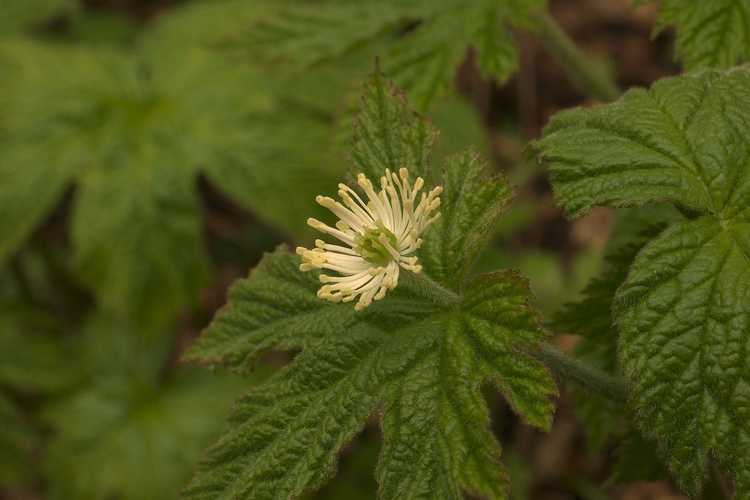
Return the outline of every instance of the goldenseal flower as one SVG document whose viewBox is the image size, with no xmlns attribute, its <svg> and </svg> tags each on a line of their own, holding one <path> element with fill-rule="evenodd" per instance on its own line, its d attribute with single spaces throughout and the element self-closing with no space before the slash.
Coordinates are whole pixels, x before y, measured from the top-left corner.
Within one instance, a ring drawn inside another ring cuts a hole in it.
<svg viewBox="0 0 750 500">
<path fill-rule="evenodd" d="M 358 175 L 357 182 L 369 199 L 366 204 L 350 186 L 339 184 L 338 194 L 344 204 L 329 197 L 316 196 L 317 203 L 333 212 L 340 219 L 333 228 L 312 217 L 307 222 L 310 227 L 335 237 L 346 245 L 331 244 L 319 239 L 315 243 L 315 249 L 298 247 L 296 251 L 302 258 L 301 271 L 324 269 L 338 272 L 338 276 L 320 274 L 320 281 L 325 284 L 318 291 L 318 297 L 334 302 L 350 302 L 360 297 L 354 309 L 360 310 L 383 298 L 389 289 L 397 287 L 400 268 L 419 274 L 422 268 L 414 254 L 424 241 L 419 237 L 439 216 L 441 186 L 436 187 L 428 193 L 422 192 L 418 204 L 417 198 L 424 185 L 424 181 L 420 176 L 411 184 L 407 168 L 401 168 L 397 174 L 387 169 L 380 181 L 380 191 L 376 192 L 372 182 L 363 174 Z"/>
</svg>

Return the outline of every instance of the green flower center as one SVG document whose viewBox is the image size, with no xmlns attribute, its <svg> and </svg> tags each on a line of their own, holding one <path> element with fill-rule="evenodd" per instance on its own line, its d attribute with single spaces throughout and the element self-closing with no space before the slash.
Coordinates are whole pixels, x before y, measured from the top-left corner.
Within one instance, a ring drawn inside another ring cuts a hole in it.
<svg viewBox="0 0 750 500">
<path fill-rule="evenodd" d="M 397 237 L 390 231 L 380 224 L 378 224 L 378 228 L 367 230 L 364 235 L 358 235 L 355 239 L 355 251 L 366 260 L 371 263 L 380 266 L 384 266 L 393 260 L 392 256 L 381 242 L 380 239 L 384 234 L 388 242 L 393 248 L 397 248 Z"/>
</svg>

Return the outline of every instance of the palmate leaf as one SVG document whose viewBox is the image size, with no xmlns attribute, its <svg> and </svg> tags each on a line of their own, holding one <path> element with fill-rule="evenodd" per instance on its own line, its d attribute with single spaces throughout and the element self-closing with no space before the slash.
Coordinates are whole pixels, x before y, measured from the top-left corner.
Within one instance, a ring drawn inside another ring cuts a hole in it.
<svg viewBox="0 0 750 500">
<path fill-rule="evenodd" d="M 750 495 L 750 465 L 748 420 L 750 409 L 750 359 L 746 352 L 750 321 L 750 133 L 746 117 L 750 109 L 750 69 L 740 68 L 728 72 L 710 71 L 659 81 L 649 90 L 632 90 L 616 103 L 595 109 L 573 111 L 556 117 L 534 149 L 540 158 L 550 164 L 558 200 L 574 216 L 597 204 L 616 206 L 669 200 L 692 218 L 672 225 L 641 249 L 615 298 L 614 316 L 621 335 L 619 359 L 630 382 L 638 420 L 645 433 L 659 440 L 664 457 L 686 491 L 695 494 L 703 484 L 709 460 L 713 459 L 734 479 L 739 497 Z"/>
<path fill-rule="evenodd" d="M 330 305 L 315 298 L 316 281 L 297 279 L 299 260 L 282 249 L 266 257 L 250 279 L 235 286 L 228 307 L 189 354 L 193 360 L 224 363 L 241 370 L 261 349 L 303 347 L 303 352 L 292 365 L 238 403 L 231 420 L 231 431 L 210 449 L 201 470 L 184 494 L 189 498 L 292 498 L 322 485 L 333 472 L 338 451 L 357 434 L 380 405 L 384 405 L 383 427 L 385 443 L 378 470 L 382 498 L 461 498 L 459 491 L 480 493 L 492 498 L 506 498 L 507 485 L 499 457 L 500 450 L 487 429 L 488 415 L 479 390 L 482 381 L 494 382 L 522 417 L 533 425 L 548 427 L 554 386 L 546 369 L 522 353 L 535 348 L 542 335 L 526 305 L 529 293 L 525 282 L 509 272 L 486 276 L 469 288 L 459 311 L 445 310 L 415 298 L 394 296 L 406 304 L 378 304 L 364 314 L 355 314 L 349 304 Z"/>
<path fill-rule="evenodd" d="M 327 0 L 313 3 L 285 2 L 278 6 L 276 14 L 257 23 L 239 43 L 245 44 L 268 59 L 290 61 L 303 68 L 338 58 L 352 51 L 383 56 L 384 72 L 405 89 L 418 109 L 426 109 L 434 99 L 451 87 L 457 65 L 464 59 L 468 47 L 473 47 L 478 53 L 478 63 L 484 76 L 504 83 L 517 67 L 517 53 L 509 26 L 530 25 L 533 12 L 543 7 L 544 0 L 482 0 L 468 4 L 455 0 L 426 1 L 422 0 L 390 1 L 376 3 Z"/>
<path fill-rule="evenodd" d="M 352 146 L 352 159 L 358 173 L 362 172 L 370 178 L 379 178 L 387 168 L 394 172 L 403 167 L 408 167 L 415 175 L 428 176 L 429 157 L 437 137 L 437 131 L 409 108 L 405 98 L 391 83 L 383 81 L 381 73 L 376 72 L 373 82 L 366 86 L 360 104 L 360 109 L 354 124 L 354 140 Z"/>
<path fill-rule="evenodd" d="M 715 0 L 709 1 L 659 0 L 660 9 L 657 28 L 658 32 L 672 25 L 677 31 L 676 46 L 676 53 L 687 69 L 710 67 L 717 68 L 728 68 L 745 61 L 750 57 L 750 0 Z M 644 3 L 649 0 L 642 0 L 636 3 Z"/>
<path fill-rule="evenodd" d="M 454 289 L 458 289 L 470 271 L 476 259 L 494 234 L 484 229 L 493 227 L 512 199 L 512 192 L 505 179 L 499 176 L 493 179 L 488 178 L 488 167 L 474 152 L 468 151 L 450 158 L 451 167 L 443 172 L 443 186 L 445 190 L 441 198 L 441 212 L 443 216 L 437 221 L 435 230 L 427 234 L 421 256 L 424 267 L 432 277 Z"/>
<path fill-rule="evenodd" d="M 177 498 L 176 493 L 189 475 L 202 448 L 217 435 L 221 416 L 227 409 L 230 398 L 236 395 L 237 383 L 199 374 L 180 373 L 175 379 L 157 388 L 106 375 L 97 384 L 50 408 L 48 421 L 55 433 L 45 456 L 45 474 L 50 484 L 49 498 L 105 499 L 114 497 L 135 500 L 145 498 Z"/>
<path fill-rule="evenodd" d="M 221 427 L 221 418 L 244 381 L 228 375 L 216 376 L 185 369 L 172 370 L 166 375 L 165 365 L 169 360 L 169 340 L 162 337 L 145 338 L 110 316 L 95 316 L 88 320 L 80 336 L 80 348 L 74 360 L 86 370 L 88 377 L 74 392 L 47 403 L 41 416 L 51 432 L 42 463 L 47 498 L 93 500 L 115 498 L 130 500 L 148 498 L 173 499 L 192 470 L 202 448 L 215 438 Z"/>
<path fill-rule="evenodd" d="M 26 43 L 8 43 L 0 47 L 0 62 L 5 70 L 0 80 L 4 113 L 0 120 L 0 143 L 6 153 L 0 166 L 3 184 L 0 190 L 0 261 L 13 252 L 60 199 L 67 186 L 76 186 L 72 212 L 72 240 L 76 262 L 83 278 L 108 310 L 137 320 L 148 330 L 172 318 L 175 310 L 191 302 L 209 267 L 202 245 L 197 177 L 202 174 L 240 204 L 292 235 L 305 234 L 304 221 L 295 220 L 302 203 L 276 195 L 291 183 L 314 195 L 337 169 L 313 164 L 325 147 L 319 144 L 290 148 L 288 144 L 302 135 L 311 141 L 321 138 L 329 123 L 311 118 L 289 121 L 294 126 L 282 126 L 275 117 L 275 99 L 251 67 L 233 64 L 202 50 L 159 51 L 154 55 L 43 46 Z"/>
<path fill-rule="evenodd" d="M 528 282 L 513 272 L 503 271 L 471 278 L 462 275 L 455 292 L 435 287 L 425 278 L 402 273 L 399 286 L 384 299 L 357 313 L 350 304 L 332 304 L 316 298 L 317 278 L 299 272 L 299 258 L 282 248 L 267 256 L 251 274 L 232 288 L 228 304 L 185 356 L 193 362 L 223 365 L 242 372 L 251 368 L 258 355 L 270 349 L 302 350 L 291 364 L 236 403 L 228 431 L 209 451 L 183 496 L 191 500 L 296 498 L 323 485 L 335 472 L 338 452 L 359 433 L 372 415 L 379 415 L 385 439 L 377 468 L 380 499 L 444 498 L 461 499 L 465 493 L 491 498 L 508 498 L 508 477 L 499 461 L 500 446 L 489 430 L 489 412 L 480 390 L 485 383 L 496 387 L 525 422 L 544 429 L 550 425 L 555 384 L 547 370 L 530 355 L 545 337 L 529 304 Z M 371 173 L 400 164 L 405 150 L 414 158 L 427 158 L 429 142 L 410 142 L 424 128 L 377 74 L 367 89 L 354 143 L 356 166 Z M 461 218 L 471 214 L 487 224 L 507 201 L 507 189 L 501 180 L 483 179 L 504 195 L 491 204 L 480 191 L 475 199 L 468 190 L 452 199 L 453 209 L 443 215 L 448 221 L 434 231 L 452 231 L 448 251 L 432 253 L 436 269 L 453 269 L 453 238 L 469 240 L 468 231 L 487 232 L 487 228 L 464 223 Z M 462 155 L 445 162 L 445 189 L 460 187 L 460 176 L 479 177 L 483 165 Z M 372 112 L 382 107 L 407 114 L 394 121 L 392 113 Z"/>
</svg>

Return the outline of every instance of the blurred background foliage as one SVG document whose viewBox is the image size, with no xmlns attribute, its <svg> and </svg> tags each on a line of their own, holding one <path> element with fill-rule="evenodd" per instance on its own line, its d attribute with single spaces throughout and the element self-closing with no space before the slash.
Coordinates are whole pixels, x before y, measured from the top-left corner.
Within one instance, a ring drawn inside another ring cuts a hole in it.
<svg viewBox="0 0 750 500">
<path fill-rule="evenodd" d="M 318 211 L 314 196 L 334 193 L 346 170 L 350 125 L 362 82 L 375 58 L 441 132 L 436 160 L 470 145 L 487 155 L 515 184 L 518 196 L 477 270 L 514 267 L 530 278 L 541 310 L 551 318 L 602 269 L 608 238 L 644 230 L 652 214 L 617 216 L 602 210 L 571 223 L 556 209 L 545 173 L 524 159 L 522 149 L 557 109 L 589 102 L 542 49 L 530 31 L 533 9 L 544 8 L 543 0 L 475 1 L 389 0 L 382 2 L 329 0 L 0 0 L 0 499 L 175 499 L 202 451 L 220 431 L 231 401 L 285 359 L 283 354 L 269 355 L 252 375 L 241 379 L 179 364 L 180 354 L 222 305 L 228 285 L 278 244 L 310 243 L 305 220 Z M 667 498 L 676 493 L 670 484 L 615 486 L 613 449 L 627 445 L 645 447 L 602 402 L 576 416 L 570 402 L 587 397 L 564 394 L 552 433 L 545 437 L 523 426 L 499 400 L 493 402 L 508 465 L 513 474 L 514 498 Z M 649 5 L 634 11 L 626 0 L 550 0 L 551 12 L 590 54 L 605 57 L 622 87 L 647 83 L 677 70 L 669 61 L 670 33 L 649 40 L 656 13 Z M 380 446 L 374 424 L 343 454 L 338 478 L 309 498 L 360 499 L 375 498 L 373 467 Z M 596 344 L 598 330 L 578 349 L 605 350 L 597 362 L 612 354 Z M 556 342 L 571 350 L 577 338 L 560 334 Z M 625 479 L 649 479 L 656 465 Z"/>
</svg>

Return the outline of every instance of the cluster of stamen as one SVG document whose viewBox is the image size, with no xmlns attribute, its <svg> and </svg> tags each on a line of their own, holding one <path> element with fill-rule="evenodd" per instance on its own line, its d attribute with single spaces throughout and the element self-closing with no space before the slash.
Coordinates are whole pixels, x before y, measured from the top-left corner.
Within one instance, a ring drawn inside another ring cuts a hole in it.
<svg viewBox="0 0 750 500">
<path fill-rule="evenodd" d="M 397 174 L 387 169 L 380 181 L 380 191 L 376 192 L 372 182 L 363 174 L 358 175 L 357 182 L 368 199 L 367 203 L 349 186 L 340 183 L 338 194 L 344 204 L 329 197 L 319 196 L 315 199 L 319 204 L 334 213 L 340 220 L 332 227 L 314 218 L 307 219 L 308 224 L 313 228 L 336 238 L 345 245 L 327 243 L 322 240 L 316 240 L 314 249 L 297 248 L 297 252 L 302 258 L 301 270 L 325 269 L 337 272 L 338 276 L 320 274 L 320 281 L 324 284 L 317 293 L 320 298 L 334 302 L 348 302 L 360 297 L 354 309 L 360 310 L 385 297 L 388 290 L 395 288 L 398 282 L 400 268 L 419 273 L 422 268 L 414 254 L 422 243 L 421 235 L 426 228 L 439 217 L 440 195 L 442 188 L 438 186 L 427 193 L 421 192 L 425 182 L 420 176 L 411 184 L 407 168 L 401 168 Z"/>
</svg>

